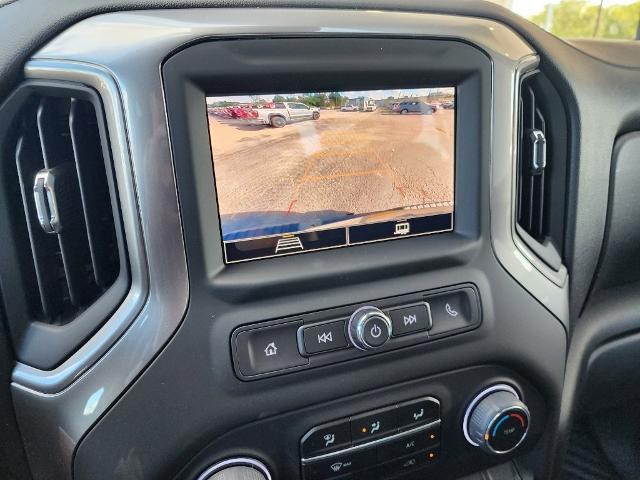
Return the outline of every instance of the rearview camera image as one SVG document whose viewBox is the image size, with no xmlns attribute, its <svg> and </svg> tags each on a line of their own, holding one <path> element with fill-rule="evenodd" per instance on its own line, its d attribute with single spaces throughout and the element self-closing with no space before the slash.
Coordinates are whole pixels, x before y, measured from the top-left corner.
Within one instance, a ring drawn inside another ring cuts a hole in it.
<svg viewBox="0 0 640 480">
<path fill-rule="evenodd" d="M 453 229 L 454 191 L 455 87 L 438 88 L 226 96 L 206 98 L 218 205 L 226 263 L 236 262 L 447 231 Z"/>
</svg>

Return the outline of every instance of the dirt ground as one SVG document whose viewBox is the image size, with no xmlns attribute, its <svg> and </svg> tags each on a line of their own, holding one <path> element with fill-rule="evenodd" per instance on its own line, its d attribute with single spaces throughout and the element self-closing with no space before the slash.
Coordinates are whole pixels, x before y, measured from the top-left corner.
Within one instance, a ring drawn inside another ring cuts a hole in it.
<svg viewBox="0 0 640 480">
<path fill-rule="evenodd" d="M 210 129 L 219 206 L 221 215 L 261 211 L 297 212 L 302 213 L 323 210 L 333 210 L 361 214 L 420 205 L 420 210 L 433 208 L 435 213 L 452 210 L 454 178 L 453 152 L 454 144 L 454 111 L 442 109 L 433 115 L 401 115 L 388 112 L 346 112 L 322 110 L 320 120 L 306 120 L 277 129 L 266 126 L 250 126 L 241 121 L 210 116 Z"/>
</svg>

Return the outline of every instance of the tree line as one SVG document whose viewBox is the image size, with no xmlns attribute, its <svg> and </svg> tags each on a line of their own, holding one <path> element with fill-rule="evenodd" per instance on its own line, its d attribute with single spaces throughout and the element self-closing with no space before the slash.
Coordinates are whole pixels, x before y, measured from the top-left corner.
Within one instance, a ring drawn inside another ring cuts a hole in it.
<svg viewBox="0 0 640 480">
<path fill-rule="evenodd" d="M 556 4 L 547 4 L 542 12 L 529 18 L 534 23 L 557 36 L 565 38 L 587 38 L 640 39 L 640 1 L 624 5 L 616 5 L 602 6 L 596 5 L 586 0 L 563 0 Z"/>
</svg>

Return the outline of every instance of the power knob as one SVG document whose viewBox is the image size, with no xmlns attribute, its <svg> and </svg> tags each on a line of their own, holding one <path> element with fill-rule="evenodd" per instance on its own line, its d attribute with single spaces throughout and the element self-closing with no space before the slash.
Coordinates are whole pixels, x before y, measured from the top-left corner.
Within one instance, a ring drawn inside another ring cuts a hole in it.
<svg viewBox="0 0 640 480">
<path fill-rule="evenodd" d="M 495 385 L 477 395 L 467 409 L 463 423 L 463 429 L 467 441 L 473 445 L 493 454 L 506 454 L 516 449 L 524 440 L 529 430 L 530 416 L 527 406 L 521 401 L 517 392 L 510 385 Z"/>
<path fill-rule="evenodd" d="M 363 350 L 370 350 L 378 348 L 382 346 L 390 339 L 392 332 L 392 326 L 391 321 L 385 313 L 376 307 L 370 306 L 364 306 L 355 311 L 351 316 L 347 326 L 348 336 L 352 344 L 357 348 Z"/>
</svg>

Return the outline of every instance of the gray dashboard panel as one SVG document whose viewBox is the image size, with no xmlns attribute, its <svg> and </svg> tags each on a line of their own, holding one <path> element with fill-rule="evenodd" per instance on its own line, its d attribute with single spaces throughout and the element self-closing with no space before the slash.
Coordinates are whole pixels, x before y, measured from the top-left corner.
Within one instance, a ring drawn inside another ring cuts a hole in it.
<svg viewBox="0 0 640 480">
<path fill-rule="evenodd" d="M 35 478 L 68 477 L 73 449 L 81 438 L 155 356 L 179 325 L 188 303 L 188 282 L 164 103 L 160 66 L 169 53 L 199 39 L 230 36 L 288 34 L 318 35 L 351 33 L 366 35 L 417 35 L 459 39 L 475 44 L 490 56 L 493 66 L 493 88 L 491 234 L 495 254 L 507 271 L 561 320 L 567 320 L 567 295 L 566 276 L 554 284 L 524 245 L 516 243 L 513 231 L 512 197 L 515 180 L 515 148 L 514 125 L 518 75 L 538 64 L 534 51 L 510 29 L 496 22 L 477 18 L 399 12 L 263 9 L 257 17 L 253 10 L 236 9 L 151 11 L 107 14 L 88 19 L 72 27 L 43 48 L 25 68 L 27 77 L 74 80 L 94 86 L 110 106 L 107 112 L 112 143 L 116 140 L 123 160 L 130 156 L 132 175 L 128 181 L 138 206 L 149 280 L 147 301 L 140 314 L 122 335 L 111 319 L 91 343 L 102 342 L 103 350 L 91 352 L 84 348 L 54 372 L 39 372 L 18 365 L 14 373 L 14 397 Z M 63 432 L 52 445 L 49 440 L 53 431 Z M 121 186 L 127 184 L 127 178 L 118 178 Z M 135 247 L 127 234 L 130 248 Z"/>
</svg>

